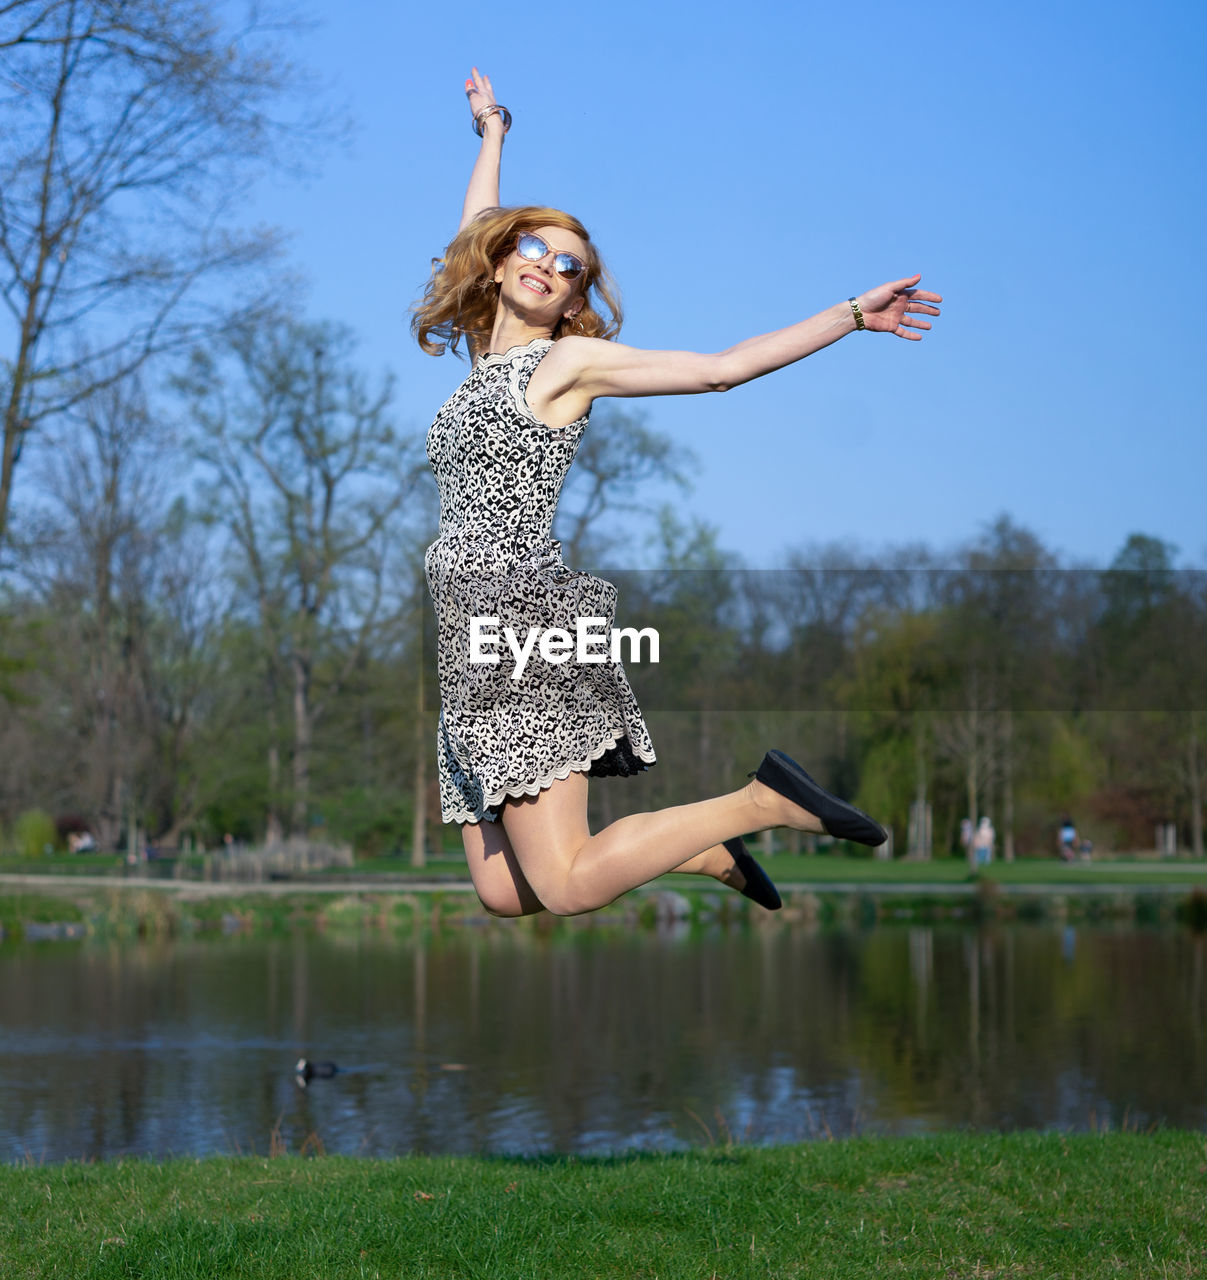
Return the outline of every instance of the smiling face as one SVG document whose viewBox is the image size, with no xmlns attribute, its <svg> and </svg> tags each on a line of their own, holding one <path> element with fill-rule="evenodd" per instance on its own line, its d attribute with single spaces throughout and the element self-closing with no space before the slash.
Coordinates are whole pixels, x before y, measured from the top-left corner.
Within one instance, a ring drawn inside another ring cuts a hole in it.
<svg viewBox="0 0 1207 1280">
<path fill-rule="evenodd" d="M 583 305 L 582 287 L 586 278 L 583 274 L 571 281 L 559 275 L 555 266 L 555 253 L 562 251 L 570 252 L 584 261 L 588 261 L 588 250 L 584 241 L 572 231 L 555 226 L 540 226 L 534 232 L 551 248 L 544 258 L 534 262 L 520 256 L 515 247 L 497 267 L 494 279 L 500 286 L 499 302 L 512 310 L 528 324 L 554 329 L 561 320 L 575 316 Z"/>
</svg>

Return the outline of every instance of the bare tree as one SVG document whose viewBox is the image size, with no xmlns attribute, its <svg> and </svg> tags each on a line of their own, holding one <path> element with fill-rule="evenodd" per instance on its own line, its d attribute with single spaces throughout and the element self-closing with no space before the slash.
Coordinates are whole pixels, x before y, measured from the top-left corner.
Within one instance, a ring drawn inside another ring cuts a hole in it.
<svg viewBox="0 0 1207 1280">
<path fill-rule="evenodd" d="M 280 156 L 285 137 L 314 136 L 315 123 L 280 124 L 273 116 L 301 81 L 270 44 L 282 27 L 270 27 L 252 10 L 241 29 L 228 30 L 211 0 L 0 0 L 0 308 L 0 547 L 5 541 L 16 469 L 29 433 L 108 383 L 122 380 L 156 352 L 186 346 L 222 316 L 259 306 L 247 270 L 275 252 L 275 236 L 262 230 L 240 233 L 229 225 L 235 200 L 258 168 Z"/>
<path fill-rule="evenodd" d="M 45 639 L 25 717 L 32 764 L 59 806 L 84 815 L 104 847 L 114 847 L 123 828 L 131 833 L 141 826 L 173 843 L 181 827 L 195 816 L 196 797 L 189 794 L 188 744 L 196 709 L 206 684 L 206 665 L 214 620 L 213 593 L 208 591 L 205 555 L 182 503 L 168 503 L 162 465 L 164 446 L 136 376 L 107 382 L 61 417 L 61 432 L 48 438 L 40 466 L 42 502 L 21 545 L 21 575 L 43 610 Z"/>
<path fill-rule="evenodd" d="M 188 398 L 199 458 L 209 472 L 208 509 L 230 536 L 261 633 L 270 731 L 268 833 L 279 835 L 280 757 L 276 708 L 288 689 L 292 730 L 291 826 L 296 833 L 306 828 L 315 726 L 365 655 L 386 611 L 387 564 L 395 549 L 395 522 L 421 471 L 417 443 L 398 438 L 387 418 L 391 384 L 371 393 L 351 363 L 352 338 L 345 329 L 280 320 L 234 332 L 224 360 L 208 350 L 198 351 L 179 386 Z"/>
</svg>

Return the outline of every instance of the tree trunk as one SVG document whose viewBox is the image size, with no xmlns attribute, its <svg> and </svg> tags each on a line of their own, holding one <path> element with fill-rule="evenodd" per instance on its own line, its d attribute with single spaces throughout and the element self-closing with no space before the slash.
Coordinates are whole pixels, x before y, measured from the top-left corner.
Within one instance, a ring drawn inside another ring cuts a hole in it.
<svg viewBox="0 0 1207 1280">
<path fill-rule="evenodd" d="M 92 648 L 92 698 L 95 716 L 93 746 L 97 795 L 110 798 L 108 812 L 101 812 L 99 837 L 102 847 L 116 848 L 122 827 L 127 791 L 117 730 L 118 698 L 110 645 L 112 622 L 111 544 L 108 538 L 101 538 L 96 548 L 94 565 L 95 625 Z"/>
<path fill-rule="evenodd" d="M 266 716 L 269 738 L 267 757 L 267 808 L 265 839 L 267 846 L 283 843 L 284 833 L 280 809 L 281 800 L 280 729 L 277 707 L 277 684 L 275 667 L 270 663 L 266 672 L 266 686 L 268 703 Z"/>
<path fill-rule="evenodd" d="M 933 852 L 932 831 L 927 801 L 926 725 L 922 717 L 918 717 L 915 735 L 915 800 L 912 808 L 910 838 L 907 849 L 907 857 L 920 860 L 931 860 Z"/>
<path fill-rule="evenodd" d="M 293 765 L 292 771 L 293 791 L 291 817 L 291 835 L 305 836 L 308 829 L 308 804 L 313 726 L 310 703 L 310 667 L 308 655 L 296 653 L 292 657 L 294 721 Z"/>
<path fill-rule="evenodd" d="M 274 710 L 269 719 L 269 725 L 271 738 L 268 750 L 268 808 L 266 819 L 265 840 L 267 845 L 276 845 L 283 842 L 284 832 L 279 806 L 280 784 L 280 754 L 277 734 L 278 730 L 277 717 Z"/>
<path fill-rule="evenodd" d="M 1192 711 L 1190 719 L 1190 730 L 1187 742 L 1187 758 L 1191 816 L 1191 838 L 1193 857 L 1202 858 L 1204 854 L 1203 791 L 1197 714 Z"/>
<path fill-rule="evenodd" d="M 19 452 L 22 433 L 17 417 L 14 397 L 5 418 L 3 439 L 0 445 L 0 549 L 4 545 L 14 472 Z"/>
<path fill-rule="evenodd" d="M 415 745 L 416 749 L 414 779 L 413 817 L 411 843 L 411 865 L 420 868 L 426 866 L 426 806 L 427 800 L 426 763 L 429 744 L 425 739 L 425 683 L 423 635 L 424 625 L 422 616 L 418 627 L 419 642 L 419 652 L 416 664 L 417 680 L 415 725 Z"/>
<path fill-rule="evenodd" d="M 31 359 L 39 331 L 38 304 L 42 294 L 44 274 L 49 248 L 46 235 L 39 234 L 37 256 L 32 277 L 25 287 L 26 303 L 21 326 L 17 356 L 11 367 L 8 402 L 5 408 L 3 440 L 0 452 L 0 549 L 4 545 L 8 524 L 14 472 L 21 453 L 24 437 L 30 426 L 23 404 L 26 400 L 31 371 Z M 60 97 L 56 93 L 51 154 L 56 150 L 59 133 Z"/>
<path fill-rule="evenodd" d="M 1014 825 L 1014 747 L 1013 714 L 1008 708 L 1003 714 L 1003 731 L 1004 749 L 1003 772 L 1003 856 L 1005 861 L 1012 862 L 1015 858 Z"/>
<path fill-rule="evenodd" d="M 127 851 L 126 858 L 127 864 L 133 865 L 140 860 L 140 843 L 136 809 L 132 797 L 129 803 L 127 826 Z"/>
<path fill-rule="evenodd" d="M 712 795 L 712 784 L 710 776 L 710 763 L 712 736 L 712 722 L 708 707 L 701 707 L 699 713 L 699 733 L 697 749 L 697 788 L 699 795 Z"/>
<path fill-rule="evenodd" d="M 978 748 L 975 738 L 969 750 L 966 775 L 966 783 L 969 818 L 972 825 L 973 838 L 969 841 L 967 856 L 970 868 L 975 871 L 976 867 L 975 833 L 978 821 Z"/>
</svg>

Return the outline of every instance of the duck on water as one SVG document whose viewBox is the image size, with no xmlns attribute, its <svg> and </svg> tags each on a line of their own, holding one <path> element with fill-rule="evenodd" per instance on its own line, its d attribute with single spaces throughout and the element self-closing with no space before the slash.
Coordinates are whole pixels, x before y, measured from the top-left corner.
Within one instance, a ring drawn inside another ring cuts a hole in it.
<svg viewBox="0 0 1207 1280">
<path fill-rule="evenodd" d="M 331 1061 L 311 1061 L 302 1056 L 295 1065 L 295 1075 L 299 1083 L 304 1085 L 312 1079 L 321 1078 L 330 1078 L 336 1075 L 339 1070 L 338 1065 Z"/>
</svg>

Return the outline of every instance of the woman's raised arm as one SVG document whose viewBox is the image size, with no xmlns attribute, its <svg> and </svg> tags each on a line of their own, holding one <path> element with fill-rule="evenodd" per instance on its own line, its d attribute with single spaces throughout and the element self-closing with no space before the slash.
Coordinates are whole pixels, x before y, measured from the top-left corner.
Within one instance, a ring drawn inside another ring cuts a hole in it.
<svg viewBox="0 0 1207 1280">
<path fill-rule="evenodd" d="M 504 116 L 496 111 L 483 122 L 481 147 L 470 178 L 464 202 L 458 231 L 464 229 L 482 210 L 499 206 L 499 181 L 503 140 L 505 132 Z M 471 78 L 466 81 L 465 89 L 473 117 L 496 101 L 490 79 L 473 67 Z"/>
<path fill-rule="evenodd" d="M 644 350 L 591 338 L 567 337 L 558 342 L 545 363 L 550 366 L 546 375 L 568 395 L 585 403 L 602 396 L 643 396 L 723 391 L 803 359 L 862 326 L 869 331 L 885 332 L 916 341 L 932 326 L 924 316 L 939 316 L 940 295 L 917 288 L 919 275 L 884 284 L 857 297 L 859 311 L 845 301 L 787 328 L 744 340 L 722 352 L 711 354 L 677 351 Z"/>
</svg>

